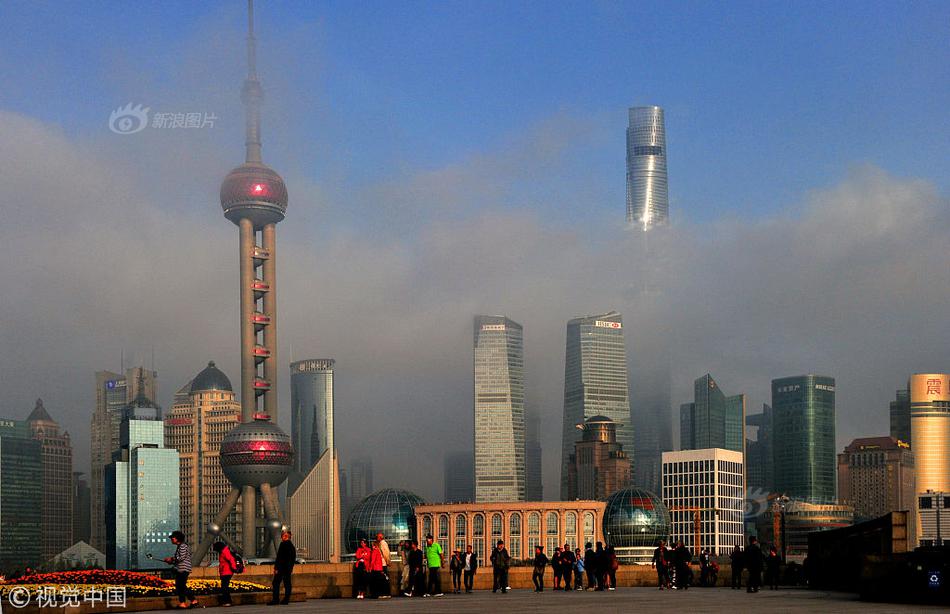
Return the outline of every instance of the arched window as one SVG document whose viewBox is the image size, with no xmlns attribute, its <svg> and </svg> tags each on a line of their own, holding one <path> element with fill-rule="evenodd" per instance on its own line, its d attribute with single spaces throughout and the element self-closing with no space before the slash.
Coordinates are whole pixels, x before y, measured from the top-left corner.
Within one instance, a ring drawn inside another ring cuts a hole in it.
<svg viewBox="0 0 950 614">
<path fill-rule="evenodd" d="M 575 512 L 568 512 L 565 516 L 565 542 L 569 544 L 571 549 L 572 550 L 577 547 L 577 516 Z"/>
<path fill-rule="evenodd" d="M 491 532 L 490 547 L 494 548 L 499 540 L 503 539 L 502 535 L 503 519 L 501 514 L 496 513 L 491 516 Z"/>
<path fill-rule="evenodd" d="M 538 512 L 531 512 L 528 517 L 528 557 L 533 557 L 536 546 L 540 545 L 540 525 L 541 517 Z"/>
<path fill-rule="evenodd" d="M 557 512 L 552 511 L 547 513 L 545 521 L 546 527 L 546 539 L 545 548 L 549 558 L 559 544 L 559 517 Z"/>
<path fill-rule="evenodd" d="M 519 559 L 528 558 L 522 552 L 521 548 L 522 544 L 522 538 L 521 517 L 520 513 L 514 512 L 509 517 L 509 535 L 508 548 L 510 557 L 514 559 Z"/>
<path fill-rule="evenodd" d="M 590 512 L 585 512 L 583 519 L 583 531 L 585 546 L 585 548 L 587 543 L 595 544 L 595 521 L 594 514 Z"/>
<path fill-rule="evenodd" d="M 423 518 L 423 527 L 422 534 L 419 538 L 420 543 L 424 542 L 425 536 L 433 533 L 433 525 L 432 516 L 427 514 Z"/>
<path fill-rule="evenodd" d="M 455 543 L 454 548 L 458 550 L 462 553 L 466 552 L 467 520 L 465 516 L 460 514 L 455 517 Z"/>
<path fill-rule="evenodd" d="M 473 552 L 478 558 L 480 565 L 485 565 L 485 525 L 484 516 L 480 514 L 476 514 L 473 518 L 472 526 L 473 544 Z"/>
<path fill-rule="evenodd" d="M 444 514 L 439 516 L 439 527 L 437 539 L 441 546 L 444 554 L 448 552 L 449 542 L 449 516 Z"/>
</svg>

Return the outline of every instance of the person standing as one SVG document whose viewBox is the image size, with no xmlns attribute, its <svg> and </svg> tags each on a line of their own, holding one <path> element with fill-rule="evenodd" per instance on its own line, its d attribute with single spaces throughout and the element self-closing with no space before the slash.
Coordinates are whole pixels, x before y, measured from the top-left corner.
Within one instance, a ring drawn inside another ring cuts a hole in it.
<svg viewBox="0 0 950 614">
<path fill-rule="evenodd" d="M 607 559 L 607 564 L 606 573 L 609 583 L 608 590 L 612 591 L 616 589 L 616 573 L 619 568 L 619 561 L 617 557 L 613 545 L 608 545 L 605 549 L 605 555 Z"/>
<path fill-rule="evenodd" d="M 406 565 L 408 566 L 407 583 L 408 584 L 407 591 L 404 593 L 407 598 L 424 592 L 424 576 L 423 572 L 424 558 L 417 541 L 413 540 L 410 543 L 410 548 L 406 560 Z"/>
<path fill-rule="evenodd" d="M 427 534 L 426 539 L 425 556 L 428 568 L 428 584 L 427 591 L 424 596 L 434 596 L 438 597 L 443 596 L 441 585 L 441 578 L 440 574 L 441 568 L 444 564 L 444 558 L 441 544 L 435 541 L 432 534 Z"/>
<path fill-rule="evenodd" d="M 550 561 L 553 577 L 553 585 L 552 590 L 560 590 L 561 574 L 561 547 L 557 546 L 551 556 Z"/>
<path fill-rule="evenodd" d="M 533 567 L 532 580 L 535 587 L 535 592 L 543 592 L 544 577 L 545 569 L 548 563 L 548 559 L 543 552 L 543 546 L 537 545 L 535 548 L 535 556 L 533 562 Z"/>
<path fill-rule="evenodd" d="M 450 559 L 450 566 L 449 566 L 452 577 L 453 587 L 453 594 L 461 594 L 462 561 L 460 551 L 457 549 L 454 550 Z"/>
<path fill-rule="evenodd" d="M 382 532 L 377 532 L 376 539 L 382 558 L 382 581 L 378 588 L 379 592 L 378 597 L 384 599 L 391 598 L 390 578 L 388 572 L 391 560 L 391 552 L 387 542 Z"/>
<path fill-rule="evenodd" d="M 365 598 L 369 576 L 369 567 L 371 555 L 371 549 L 369 548 L 367 539 L 361 538 L 359 541 L 359 546 L 356 551 L 354 561 L 354 587 L 357 594 L 355 598 L 360 599 Z"/>
<path fill-rule="evenodd" d="M 575 590 L 584 590 L 583 580 L 585 569 L 584 559 L 581 552 L 580 548 L 575 548 L 574 552 L 575 556 L 574 570 L 575 572 Z"/>
<path fill-rule="evenodd" d="M 774 544 L 770 546 L 766 561 L 766 575 L 770 590 L 778 590 L 779 572 L 781 559 Z"/>
<path fill-rule="evenodd" d="M 668 586 L 668 579 L 665 542 L 661 539 L 653 554 L 651 566 L 656 569 L 657 575 L 658 590 L 662 590 Z"/>
<path fill-rule="evenodd" d="M 561 565 L 561 571 L 563 579 L 563 591 L 571 591 L 571 581 L 574 570 L 575 557 L 573 552 L 569 543 L 565 543 L 564 547 L 561 553 L 561 557 L 560 561 Z"/>
<path fill-rule="evenodd" d="M 290 601 L 292 590 L 292 575 L 294 566 L 296 562 L 296 550 L 291 540 L 292 535 L 290 531 L 281 532 L 281 542 L 278 547 L 275 559 L 273 584 L 272 585 L 272 601 L 268 604 L 273 605 L 282 604 L 287 605 Z M 284 599 L 279 602 L 280 588 L 281 583 L 284 588 Z"/>
<path fill-rule="evenodd" d="M 700 553 L 699 561 L 700 569 L 700 586 L 704 587 L 707 586 L 709 575 L 709 553 L 708 549 L 703 549 Z"/>
<path fill-rule="evenodd" d="M 741 589 L 741 577 L 744 565 L 743 558 L 743 553 L 741 548 L 737 543 L 730 555 L 731 567 L 731 589 Z"/>
<path fill-rule="evenodd" d="M 384 591 L 383 585 L 384 581 L 383 564 L 383 556 L 378 541 L 374 541 L 371 548 L 368 568 L 369 574 L 369 587 L 372 597 L 377 598 L 381 597 Z"/>
<path fill-rule="evenodd" d="M 404 593 L 408 593 L 410 589 L 409 557 L 412 549 L 410 540 L 401 540 L 398 546 L 398 550 L 401 558 L 400 591 Z"/>
<path fill-rule="evenodd" d="M 177 547 L 173 556 L 164 558 L 164 562 L 173 566 L 175 573 L 175 585 L 176 593 L 179 599 L 179 608 L 197 607 L 199 603 L 193 591 L 186 585 L 192 569 L 192 554 L 190 548 L 186 542 L 184 533 L 178 529 L 169 534 L 169 540 Z"/>
<path fill-rule="evenodd" d="M 490 559 L 493 570 L 493 593 L 497 592 L 500 587 L 502 593 L 507 593 L 508 579 L 508 572 L 510 556 L 502 540 L 498 540 L 496 547 L 492 552 Z"/>
<path fill-rule="evenodd" d="M 747 586 L 747 593 L 758 593 L 761 585 L 761 577 L 763 557 L 757 538 L 752 536 L 749 544 L 746 548 L 744 554 L 745 567 L 749 570 L 749 576 Z"/>
<path fill-rule="evenodd" d="M 235 558 L 229 547 L 223 542 L 214 542 L 213 548 L 218 556 L 218 567 L 221 589 L 221 593 L 219 602 L 222 607 L 228 607 L 232 606 L 232 600 L 230 592 L 230 582 L 237 569 L 237 563 Z"/>
<path fill-rule="evenodd" d="M 465 592 L 470 593 L 472 592 L 473 582 L 475 573 L 478 567 L 477 555 L 473 554 L 473 549 L 470 543 L 466 548 L 466 553 L 462 556 Z"/>
<path fill-rule="evenodd" d="M 686 590 L 689 588 L 690 580 L 690 564 L 693 556 L 680 539 L 677 543 L 674 555 L 675 565 L 676 583 L 677 589 Z"/>
<path fill-rule="evenodd" d="M 595 559 L 596 563 L 595 568 L 595 573 L 597 586 L 596 591 L 603 591 L 605 587 L 605 579 L 607 562 L 605 553 L 602 542 L 596 542 Z"/>
<path fill-rule="evenodd" d="M 596 586 L 596 569 L 597 563 L 596 558 L 596 554 L 591 543 L 589 542 L 585 544 L 584 562 L 587 579 L 587 591 L 595 590 Z"/>
</svg>

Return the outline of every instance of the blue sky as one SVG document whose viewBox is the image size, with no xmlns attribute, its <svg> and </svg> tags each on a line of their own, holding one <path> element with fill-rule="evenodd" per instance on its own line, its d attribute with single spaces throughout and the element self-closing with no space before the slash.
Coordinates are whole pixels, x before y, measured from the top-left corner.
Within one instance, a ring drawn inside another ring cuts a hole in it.
<svg viewBox="0 0 950 614">
<path fill-rule="evenodd" d="M 543 213 L 570 219 L 590 212 L 623 214 L 623 145 L 626 106 L 654 103 L 666 107 L 673 219 L 703 221 L 726 215 L 755 215 L 796 202 L 805 190 L 834 183 L 853 165 L 871 162 L 899 176 L 924 177 L 946 189 L 950 161 L 946 155 L 950 101 L 950 47 L 946 31 L 950 8 L 939 2 L 784 3 L 482 2 L 258 2 L 258 29 L 264 85 L 287 84 L 276 94 L 296 98 L 301 119 L 294 130 L 301 143 L 290 151 L 276 149 L 272 132 L 270 162 L 280 169 L 296 168 L 319 184 L 334 179 L 351 189 L 384 181 L 398 170 L 440 168 L 503 147 L 539 121 L 562 114 L 585 122 L 585 135 L 565 147 L 566 186 L 532 186 L 531 191 L 543 200 L 545 190 L 582 189 L 590 201 L 578 209 Z M 104 112 L 130 100 L 155 104 L 165 89 L 184 94 L 191 84 L 183 75 L 214 71 L 224 84 L 239 79 L 241 55 L 217 64 L 196 55 L 210 49 L 219 61 L 240 50 L 243 2 L 56 3 L 7 2 L 3 10 L 2 69 L 10 86 L 0 91 L 2 107 L 58 124 L 69 134 L 101 131 Z M 196 108 L 208 106 L 199 87 L 185 98 Z M 279 110 L 271 98 L 264 127 Z"/>
</svg>

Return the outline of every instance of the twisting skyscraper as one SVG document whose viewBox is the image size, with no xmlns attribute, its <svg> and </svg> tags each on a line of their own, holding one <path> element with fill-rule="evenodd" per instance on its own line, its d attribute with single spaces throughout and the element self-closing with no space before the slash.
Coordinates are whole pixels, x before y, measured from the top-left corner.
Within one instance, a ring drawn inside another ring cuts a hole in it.
<svg viewBox="0 0 950 614">
<path fill-rule="evenodd" d="M 524 501 L 526 496 L 525 465 L 524 359 L 522 326 L 503 316 L 475 316 L 474 321 L 474 402 L 475 500 L 479 502 L 506 501 Z"/>
<path fill-rule="evenodd" d="M 629 125 L 627 129 L 627 160 L 626 183 L 627 222 L 646 230 L 654 226 L 667 224 L 669 207 L 667 181 L 666 142 L 663 109 L 657 106 L 646 106 L 629 108 Z"/>
<path fill-rule="evenodd" d="M 586 316 L 571 320 L 567 323 L 562 444 L 561 499 L 567 498 L 570 457 L 574 453 L 575 443 L 581 439 L 581 432 L 575 426 L 594 416 L 604 416 L 619 424 L 616 433 L 616 440 L 628 454 L 634 447 L 634 429 L 631 423 L 631 408 L 629 400 L 627 365 L 621 313 L 611 312 L 601 315 Z"/>
<path fill-rule="evenodd" d="M 277 420 L 276 250 L 275 231 L 277 223 L 283 220 L 288 200 L 287 189 L 281 176 L 262 162 L 260 127 L 260 108 L 262 88 L 256 72 L 256 55 L 253 28 L 253 0 L 248 0 L 247 75 L 243 85 L 242 98 L 246 108 L 246 161 L 227 175 L 220 188 L 220 198 L 225 217 L 239 226 L 241 349 L 241 397 L 242 423 L 226 435 L 221 445 L 221 466 L 233 487 L 220 511 L 208 528 L 208 534 L 195 551 L 194 560 L 200 562 L 223 523 L 240 498 L 244 508 L 242 537 L 244 555 L 253 555 L 257 549 L 257 491 L 262 496 L 271 536 L 276 548 L 283 519 L 274 488 L 287 478 L 293 459 L 293 449 L 289 437 L 273 422 Z"/>
</svg>

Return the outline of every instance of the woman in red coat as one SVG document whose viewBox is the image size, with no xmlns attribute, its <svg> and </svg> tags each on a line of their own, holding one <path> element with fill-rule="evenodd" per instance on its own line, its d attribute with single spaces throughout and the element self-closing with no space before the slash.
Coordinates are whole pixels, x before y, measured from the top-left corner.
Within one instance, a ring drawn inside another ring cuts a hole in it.
<svg viewBox="0 0 950 614">
<path fill-rule="evenodd" d="M 383 589 L 383 584 L 386 580 L 383 572 L 384 562 L 381 549 L 378 542 L 373 541 L 369 561 L 369 584 L 373 597 L 376 598 L 384 594 L 389 594 Z"/>
<path fill-rule="evenodd" d="M 236 571 L 237 564 L 234 556 L 229 547 L 224 542 L 216 542 L 213 547 L 218 556 L 218 565 L 221 587 L 220 604 L 224 607 L 230 607 L 232 604 L 229 585 L 233 575 Z"/>
<path fill-rule="evenodd" d="M 355 554 L 354 570 L 355 576 L 355 586 L 357 593 L 356 599 L 364 599 L 370 572 L 369 570 L 371 555 L 371 551 L 365 538 L 360 540 L 359 547 Z"/>
</svg>

